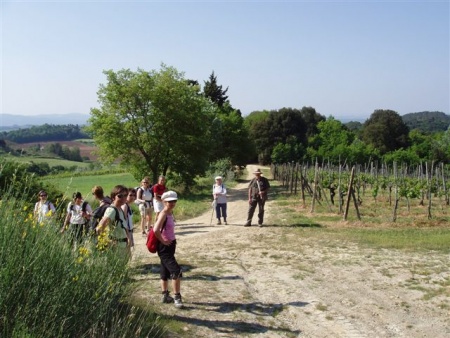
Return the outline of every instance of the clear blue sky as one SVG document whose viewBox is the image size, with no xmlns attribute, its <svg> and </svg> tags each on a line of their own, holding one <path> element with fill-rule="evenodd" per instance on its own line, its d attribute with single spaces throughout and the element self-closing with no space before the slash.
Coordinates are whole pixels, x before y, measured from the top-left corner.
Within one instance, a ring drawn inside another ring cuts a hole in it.
<svg viewBox="0 0 450 338">
<path fill-rule="evenodd" d="M 197 80 L 202 86 L 213 70 L 221 86 L 229 87 L 228 94 L 232 106 L 240 109 L 245 116 L 253 111 L 310 106 L 326 117 L 332 115 L 338 119 L 366 119 L 377 109 L 391 109 L 402 115 L 426 110 L 450 113 L 449 1 L 176 1 L 14 1 L 0 0 L 1 20 L 1 112 L 19 115 L 89 113 L 90 108 L 98 107 L 96 90 L 106 80 L 103 69 L 160 70 L 161 62 L 185 73 L 185 78 Z"/>
</svg>

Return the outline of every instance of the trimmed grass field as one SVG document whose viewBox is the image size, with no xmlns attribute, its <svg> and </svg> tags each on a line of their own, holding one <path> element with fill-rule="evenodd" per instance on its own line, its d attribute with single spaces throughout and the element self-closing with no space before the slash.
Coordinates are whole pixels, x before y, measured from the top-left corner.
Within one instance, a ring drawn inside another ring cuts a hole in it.
<svg viewBox="0 0 450 338">
<path fill-rule="evenodd" d="M 47 163 L 51 167 L 61 165 L 65 167 L 69 167 L 76 166 L 82 168 L 89 168 L 90 163 L 86 162 L 78 162 L 61 159 L 57 158 L 47 157 L 22 156 L 14 156 L 7 154 L 2 154 L 2 158 L 3 157 L 8 160 L 20 163 L 32 163 L 30 162 L 39 163 Z"/>
<path fill-rule="evenodd" d="M 109 195 L 113 187 L 120 184 L 129 187 L 134 187 L 139 185 L 139 181 L 136 181 L 132 175 L 128 173 L 117 173 L 119 174 L 97 175 L 90 175 L 75 177 L 71 177 L 57 178 L 59 177 L 43 178 L 42 181 L 45 182 L 50 183 L 54 185 L 68 196 L 72 196 L 73 192 L 79 191 L 89 202 L 93 201 L 91 190 L 93 186 L 98 185 L 103 187 L 105 194 Z"/>
</svg>

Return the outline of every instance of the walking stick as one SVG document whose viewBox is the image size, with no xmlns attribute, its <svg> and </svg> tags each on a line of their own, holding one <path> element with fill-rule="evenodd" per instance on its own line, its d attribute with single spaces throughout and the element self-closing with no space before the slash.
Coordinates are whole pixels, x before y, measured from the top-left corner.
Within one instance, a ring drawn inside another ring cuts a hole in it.
<svg viewBox="0 0 450 338">
<path fill-rule="evenodd" d="M 212 221 L 215 207 L 216 207 L 216 200 L 214 200 L 211 205 L 212 207 L 212 211 L 211 215 L 210 226 L 212 225 Z"/>
</svg>

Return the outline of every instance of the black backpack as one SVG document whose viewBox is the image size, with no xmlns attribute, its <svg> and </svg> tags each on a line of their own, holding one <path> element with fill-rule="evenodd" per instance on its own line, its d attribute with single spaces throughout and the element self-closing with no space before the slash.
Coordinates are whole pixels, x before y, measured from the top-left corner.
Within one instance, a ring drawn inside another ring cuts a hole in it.
<svg viewBox="0 0 450 338">
<path fill-rule="evenodd" d="M 103 200 L 104 203 L 95 209 L 93 210 L 89 223 L 89 229 L 95 233 L 95 230 L 100 221 L 103 217 L 106 210 L 110 205 L 110 204 Z"/>
<path fill-rule="evenodd" d="M 111 204 L 105 203 L 104 204 L 96 208 L 93 212 L 91 216 L 89 230 L 95 233 L 95 230 L 98 225 L 100 221 L 103 217 L 107 208 L 109 207 L 113 207 L 114 208 L 116 212 L 115 221 L 116 223 L 120 223 L 123 228 L 122 220 L 121 220 L 119 212 L 116 207 Z"/>
</svg>

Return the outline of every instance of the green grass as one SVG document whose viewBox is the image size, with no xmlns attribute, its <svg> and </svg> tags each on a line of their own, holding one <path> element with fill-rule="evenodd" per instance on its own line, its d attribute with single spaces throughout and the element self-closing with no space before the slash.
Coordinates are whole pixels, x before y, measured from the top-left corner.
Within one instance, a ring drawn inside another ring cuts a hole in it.
<svg viewBox="0 0 450 338">
<path fill-rule="evenodd" d="M 44 182 L 53 184 L 58 189 L 64 192 L 67 196 L 71 196 L 73 192 L 79 191 L 89 202 L 93 201 L 91 193 L 92 187 L 96 185 L 101 185 L 108 196 L 113 187 L 120 184 L 129 187 L 133 187 L 138 186 L 140 182 L 136 181 L 132 175 L 128 173 L 116 173 L 118 174 L 98 175 L 88 175 L 69 177 L 45 177 L 41 179 Z"/>
<path fill-rule="evenodd" d="M 321 206 L 317 204 L 315 213 L 310 213 L 311 197 L 306 198 L 306 208 L 301 207 L 300 195 L 295 196 L 286 193 L 280 186 L 278 182 L 272 182 L 272 189 L 275 193 L 272 199 L 275 205 L 271 208 L 278 211 L 269 219 L 272 224 L 283 227 L 295 228 L 299 236 L 308 237 L 321 242 L 328 246 L 341 245 L 351 242 L 366 247 L 375 248 L 396 249 L 414 251 L 424 251 L 432 250 L 444 253 L 450 253 L 450 230 L 447 212 L 435 206 L 433 210 L 434 219 L 428 221 L 424 215 L 426 208 L 420 207 L 411 208 L 411 212 L 407 213 L 403 204 L 398 213 L 398 219 L 396 223 L 391 222 L 392 208 L 388 204 L 381 207 L 382 203 L 375 206 L 371 203 L 371 199 L 366 197 L 360 209 L 363 215 L 361 221 L 356 219 L 354 207 L 350 207 L 348 221 L 343 221 L 343 215 L 337 214 L 337 206 L 333 206 L 333 212 L 329 212 L 327 204 L 323 201 Z M 372 216 L 363 216 L 368 214 Z"/>
<path fill-rule="evenodd" d="M 92 164 L 85 162 L 78 162 L 61 159 L 50 157 L 45 157 L 23 156 L 12 156 L 8 154 L 3 155 L 7 160 L 14 161 L 20 163 L 32 163 L 30 162 L 39 163 L 47 163 L 51 167 L 58 166 L 60 165 L 66 167 L 71 167 L 76 166 L 82 168 L 88 168 Z"/>
</svg>

